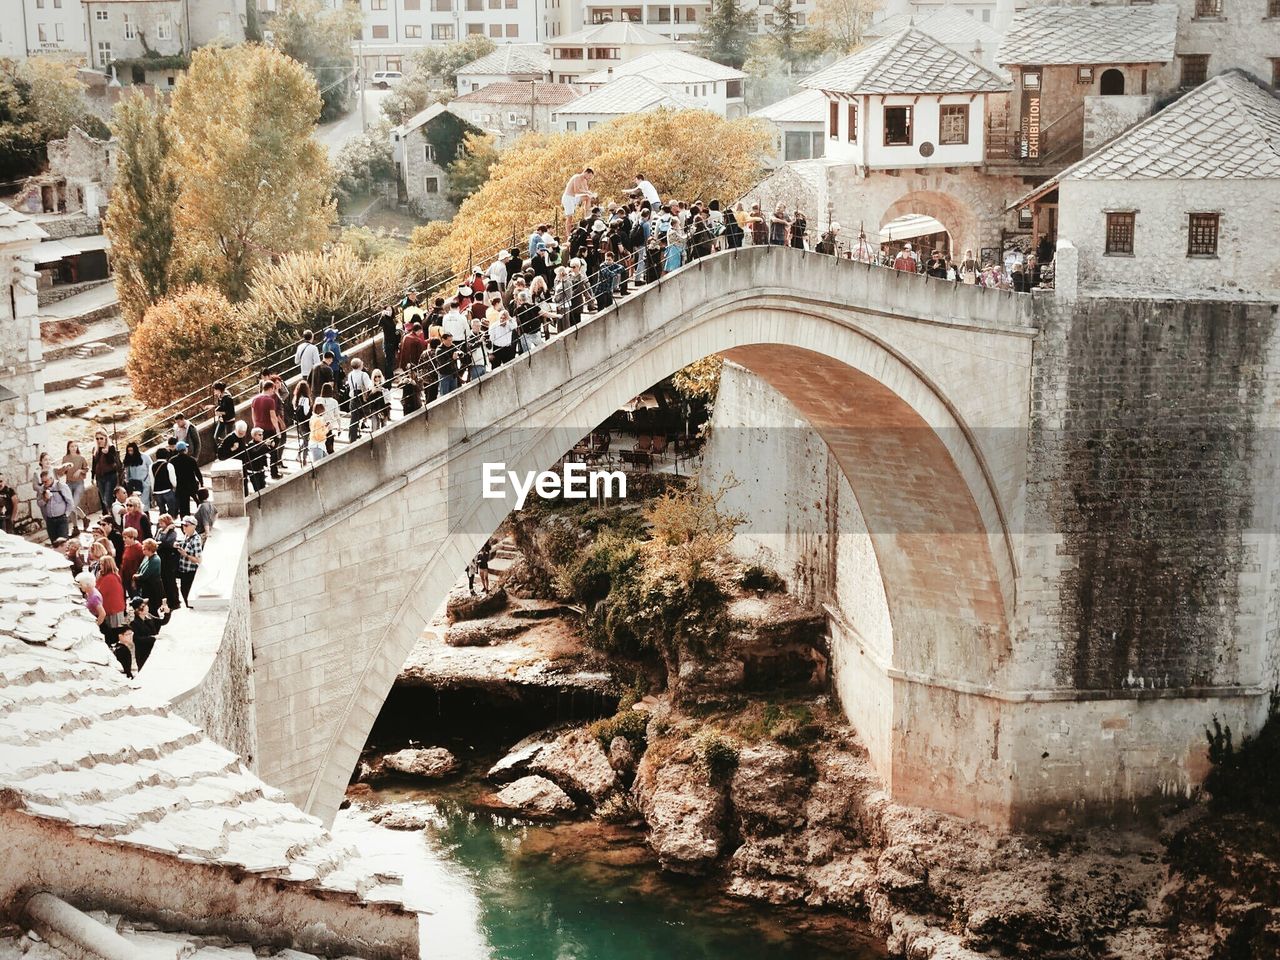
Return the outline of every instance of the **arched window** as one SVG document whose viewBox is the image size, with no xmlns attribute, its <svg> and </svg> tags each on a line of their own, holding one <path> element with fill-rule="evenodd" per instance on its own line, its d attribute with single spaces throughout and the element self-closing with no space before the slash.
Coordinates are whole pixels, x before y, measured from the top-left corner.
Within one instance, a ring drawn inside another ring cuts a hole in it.
<svg viewBox="0 0 1280 960">
<path fill-rule="evenodd" d="M 1125 91 L 1125 81 L 1124 74 L 1119 69 L 1111 68 L 1103 72 L 1100 79 L 1100 91 L 1103 96 L 1112 96 L 1123 95 Z"/>
</svg>

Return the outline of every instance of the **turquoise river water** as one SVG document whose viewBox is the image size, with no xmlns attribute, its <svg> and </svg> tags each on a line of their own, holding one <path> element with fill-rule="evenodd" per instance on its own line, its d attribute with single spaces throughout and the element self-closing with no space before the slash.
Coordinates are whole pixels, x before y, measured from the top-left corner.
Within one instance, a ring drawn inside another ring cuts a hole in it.
<svg viewBox="0 0 1280 960">
<path fill-rule="evenodd" d="M 422 911 L 422 955 L 437 960 L 806 960 L 877 960 L 885 955 L 862 927 L 840 917 L 812 912 L 789 912 L 726 897 L 707 882 L 671 878 L 660 873 L 637 830 L 591 823 L 528 825 L 469 811 L 463 802 L 414 792 L 382 790 L 359 803 L 408 803 L 429 822 L 423 831 L 391 831 L 370 821 L 371 808 L 355 806 L 340 813 L 334 832 L 366 853 L 386 859 L 388 868 L 403 873 L 412 904 Z"/>
</svg>

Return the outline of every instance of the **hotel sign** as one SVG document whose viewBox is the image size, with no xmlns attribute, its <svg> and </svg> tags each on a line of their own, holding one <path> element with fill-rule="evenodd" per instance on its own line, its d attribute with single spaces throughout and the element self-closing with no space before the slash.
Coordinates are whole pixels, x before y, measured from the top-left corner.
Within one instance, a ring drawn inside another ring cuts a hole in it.
<svg viewBox="0 0 1280 960">
<path fill-rule="evenodd" d="M 1020 112 L 1021 122 L 1021 159 L 1038 160 L 1041 155 L 1041 74 L 1037 72 L 1022 72 L 1022 107 Z"/>
</svg>

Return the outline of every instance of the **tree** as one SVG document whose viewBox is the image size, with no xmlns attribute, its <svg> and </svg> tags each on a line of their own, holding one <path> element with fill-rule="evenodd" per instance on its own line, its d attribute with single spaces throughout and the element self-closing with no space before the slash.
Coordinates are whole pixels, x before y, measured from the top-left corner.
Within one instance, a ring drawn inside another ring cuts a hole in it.
<svg viewBox="0 0 1280 960">
<path fill-rule="evenodd" d="M 843 54 L 851 53 L 862 45 L 866 30 L 871 21 L 871 17 L 880 6 L 878 0 L 816 0 L 814 11 L 809 20 L 811 40 L 816 46 Z"/>
<path fill-rule="evenodd" d="M 105 132 L 102 122 L 88 112 L 83 96 L 85 86 L 77 78 L 74 65 L 48 57 L 33 57 L 19 63 L 9 60 L 0 61 L 0 177 L 15 178 L 35 173 L 45 162 L 45 147 L 48 141 L 65 137 L 72 125 L 78 125 L 96 137 Z"/>
<path fill-rule="evenodd" d="M 687 399 L 699 399 L 709 403 L 714 401 L 717 395 L 724 360 L 719 355 L 712 355 L 696 361 L 678 370 L 672 377 L 672 383 L 677 392 Z"/>
<path fill-rule="evenodd" d="M 355 68 L 350 38 L 359 34 L 361 23 L 359 10 L 344 3 L 332 7 L 321 0 L 282 0 L 279 10 L 271 20 L 274 44 L 280 51 L 306 65 L 314 76 L 323 101 L 321 120 L 333 120 L 347 111 Z"/>
<path fill-rule="evenodd" d="M 489 256 L 499 244 L 509 244 L 518 233 L 521 239 L 539 222 L 561 223 L 560 198 L 568 176 L 590 164 L 596 172 L 593 188 L 603 200 L 623 200 L 636 172 L 642 170 L 664 195 L 689 200 L 735 200 L 753 187 L 760 177 L 761 161 L 771 144 L 770 132 L 757 121 L 746 118 L 728 120 L 704 110 L 671 111 L 659 110 L 624 117 L 583 132 L 551 135 L 527 134 L 500 155 L 483 186 L 463 202 L 447 233 L 428 247 L 411 237 L 410 250 L 419 274 L 445 265 L 458 270 L 466 267 L 470 259 Z"/>
<path fill-rule="evenodd" d="M 491 168 L 498 158 L 498 152 L 494 145 L 494 139 L 491 135 L 466 133 L 456 158 L 448 167 L 449 187 L 447 196 L 451 204 L 458 205 L 483 186 L 489 176 Z"/>
<path fill-rule="evenodd" d="M 741 68 L 746 58 L 753 16 L 742 9 L 737 0 L 712 0 L 710 12 L 704 21 L 697 42 L 698 52 L 707 58 L 735 68 Z"/>
<path fill-rule="evenodd" d="M 332 176 L 325 150 L 311 135 L 321 109 L 315 82 L 302 65 L 274 49 L 252 44 L 229 48 L 204 47 L 194 54 L 190 71 L 178 81 L 169 116 L 180 195 L 175 221 L 183 251 L 199 277 L 217 286 L 233 302 L 244 298 L 254 267 L 259 261 L 293 251 L 317 250 L 327 238 L 336 207 L 330 196 Z"/>
<path fill-rule="evenodd" d="M 391 148 L 389 125 L 383 120 L 364 132 L 353 135 L 346 140 L 339 152 L 335 162 L 336 187 L 343 196 L 349 197 L 370 192 L 377 183 L 395 181 L 396 170 Z"/>
<path fill-rule="evenodd" d="M 111 245 L 115 284 L 127 324 L 133 329 L 140 322 L 147 309 L 168 294 L 176 271 L 174 214 L 178 200 L 178 185 L 170 159 L 171 145 L 163 109 L 137 91 L 117 106 L 112 127 L 119 145 L 116 176 L 104 228 Z"/>
<path fill-rule="evenodd" d="M 238 312 L 217 289 L 206 286 L 190 286 L 150 307 L 132 335 L 126 369 L 135 397 L 150 406 L 163 406 L 203 386 L 217 372 L 235 368 L 248 360 L 248 332 Z"/>
<path fill-rule="evenodd" d="M 770 30 L 770 36 L 781 60 L 790 68 L 794 66 L 798 58 L 796 45 L 797 31 L 797 20 L 792 4 L 792 0 L 774 0 L 774 22 Z"/>
</svg>

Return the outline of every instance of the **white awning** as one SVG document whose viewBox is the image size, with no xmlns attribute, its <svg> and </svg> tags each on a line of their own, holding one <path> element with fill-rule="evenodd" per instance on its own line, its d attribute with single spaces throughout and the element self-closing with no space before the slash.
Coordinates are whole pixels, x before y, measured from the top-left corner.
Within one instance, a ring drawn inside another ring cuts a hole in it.
<svg viewBox="0 0 1280 960">
<path fill-rule="evenodd" d="M 109 250 L 109 242 L 103 234 L 80 237 L 71 237 L 58 240 L 47 240 L 39 244 L 35 249 L 35 263 L 40 264 L 53 263 L 88 252 Z"/>
<path fill-rule="evenodd" d="M 80 253 L 101 250 L 110 250 L 109 240 L 103 235 L 96 235 L 64 238 L 61 242 L 76 249 Z"/>
<path fill-rule="evenodd" d="M 946 232 L 946 227 L 935 219 L 927 216 L 915 214 L 908 214 L 887 223 L 879 232 L 879 241 L 883 243 L 898 242 L 942 232 Z"/>
</svg>

